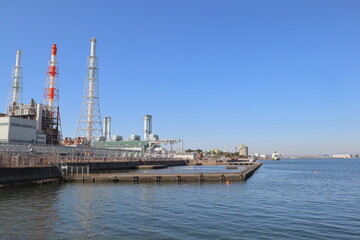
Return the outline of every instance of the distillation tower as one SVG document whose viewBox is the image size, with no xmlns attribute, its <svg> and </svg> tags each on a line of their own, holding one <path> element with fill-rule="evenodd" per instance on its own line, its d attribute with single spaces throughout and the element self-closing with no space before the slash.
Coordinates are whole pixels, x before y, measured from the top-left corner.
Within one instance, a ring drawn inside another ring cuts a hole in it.
<svg viewBox="0 0 360 240">
<path fill-rule="evenodd" d="M 83 137 L 91 143 L 95 141 L 95 138 L 99 136 L 103 136 L 102 131 L 101 119 L 99 102 L 98 85 L 98 73 L 96 51 L 96 39 L 91 37 L 91 43 L 90 56 L 88 57 L 87 78 L 85 79 L 83 100 L 81 110 L 76 137 Z"/>
<path fill-rule="evenodd" d="M 21 50 L 17 50 L 16 53 L 16 60 L 15 65 L 13 68 L 12 78 L 10 90 L 9 92 L 9 96 L 7 108 L 7 112 L 9 115 L 13 115 L 15 110 L 16 106 L 22 104 L 23 89 L 22 86 L 22 75 L 21 58 L 21 54 L 22 56 Z"/>
</svg>

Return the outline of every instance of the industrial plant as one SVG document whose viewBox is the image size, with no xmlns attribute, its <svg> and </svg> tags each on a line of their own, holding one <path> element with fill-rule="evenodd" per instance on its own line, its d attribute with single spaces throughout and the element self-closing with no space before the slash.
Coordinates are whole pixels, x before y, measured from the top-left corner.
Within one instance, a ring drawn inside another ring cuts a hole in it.
<svg viewBox="0 0 360 240">
<path fill-rule="evenodd" d="M 176 139 L 162 139 L 157 135 L 153 133 L 153 117 L 147 113 L 144 117 L 144 129 L 143 138 L 136 134 L 132 134 L 127 138 L 112 133 L 111 125 L 112 117 L 106 116 L 102 121 L 99 102 L 98 71 L 96 51 L 96 38 L 90 38 L 90 53 L 87 64 L 87 76 L 85 80 L 82 104 L 75 138 L 62 136 L 60 115 L 58 79 L 59 73 L 56 59 L 58 50 L 56 44 L 52 44 L 50 60 L 48 66 L 44 96 L 42 103 L 38 103 L 32 98 L 29 104 L 24 104 L 22 99 L 23 89 L 23 81 L 21 60 L 22 56 L 21 50 L 17 50 L 15 63 L 13 70 L 6 113 L 0 115 L 0 150 L 10 156 L 54 156 L 69 157 L 90 156 L 95 159 L 105 157 L 114 159 L 118 157 L 175 157 L 183 151 L 183 141 Z"/>
<path fill-rule="evenodd" d="M 21 60 L 22 56 L 21 50 L 17 50 L 15 64 L 13 70 L 6 113 L 0 114 L 0 187 L 16 184 L 28 184 L 60 181 L 77 181 L 94 183 L 98 181 L 123 182 L 131 182 L 135 183 L 151 181 L 158 183 L 162 181 L 174 181 L 179 183 L 189 181 L 214 181 L 227 182 L 235 180 L 242 181 L 251 176 L 262 164 L 257 163 L 236 161 L 226 162 L 206 158 L 197 152 L 183 152 L 183 141 L 179 139 L 163 139 L 153 131 L 153 115 L 145 114 L 143 120 L 143 137 L 138 134 L 132 134 L 128 137 L 122 136 L 112 132 L 112 116 L 107 116 L 102 120 L 99 101 L 99 85 L 96 49 L 96 38 L 91 38 L 90 43 L 90 53 L 87 64 L 87 74 L 84 85 L 84 91 L 78 125 L 75 137 L 63 137 L 62 133 L 59 103 L 59 73 L 57 59 L 58 48 L 56 44 L 52 44 L 45 85 L 43 102 L 39 103 L 32 99 L 29 104 L 23 104 L 23 81 Z M 229 164 L 229 169 L 238 169 L 238 165 L 245 165 L 240 171 L 231 172 L 191 173 L 142 173 L 137 170 L 156 169 L 169 167 L 191 165 L 195 166 L 204 164 L 208 165 Z M 239 151 L 247 156 L 247 148 L 244 144 Z M 124 174 L 123 170 L 129 171 L 136 170 L 131 174 Z"/>
</svg>

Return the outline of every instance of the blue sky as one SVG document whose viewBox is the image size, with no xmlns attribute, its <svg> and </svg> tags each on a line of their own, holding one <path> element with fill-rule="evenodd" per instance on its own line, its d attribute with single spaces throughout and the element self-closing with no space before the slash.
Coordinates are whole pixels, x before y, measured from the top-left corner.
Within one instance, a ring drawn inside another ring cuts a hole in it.
<svg viewBox="0 0 360 240">
<path fill-rule="evenodd" d="M 74 137 L 80 112 L 87 59 L 91 37 L 97 38 L 97 53 L 99 60 L 100 104 L 102 117 L 111 116 L 113 121 L 112 133 L 127 137 L 131 134 L 143 135 L 143 115 L 153 114 L 153 132 L 164 138 L 184 139 L 186 148 L 233 150 L 239 144 L 248 144 L 250 152 L 269 153 L 277 149 L 286 154 L 316 154 L 325 153 L 360 152 L 360 1 L 339 0 L 247 1 L 176 0 L 138 1 L 22 1 L 0 0 L 0 7 L 0 105 L 5 112 L 12 67 L 15 63 L 15 51 L 20 48 L 23 53 L 23 70 L 24 102 L 28 103 L 31 98 L 41 103 L 45 84 L 47 63 L 50 59 L 50 49 L 53 42 L 58 45 L 60 101 L 63 135 Z"/>
</svg>

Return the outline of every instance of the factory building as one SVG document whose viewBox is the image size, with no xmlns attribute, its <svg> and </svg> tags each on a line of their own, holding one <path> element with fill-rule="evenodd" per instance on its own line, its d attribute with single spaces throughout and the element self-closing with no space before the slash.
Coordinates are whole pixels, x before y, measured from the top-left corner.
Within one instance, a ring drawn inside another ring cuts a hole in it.
<svg viewBox="0 0 360 240">
<path fill-rule="evenodd" d="M 37 122 L 34 120 L 15 117 L 9 116 L 2 116 L 0 119 L 0 143 L 35 143 L 46 144 L 46 135 L 44 134 L 38 133 L 37 128 Z"/>
<path fill-rule="evenodd" d="M 32 99 L 31 104 L 25 104 L 13 106 L 10 114 L 0 116 L 0 141 L 6 143 L 28 143 L 51 144 L 56 145 L 60 144 L 61 134 L 59 128 L 59 120 L 58 115 L 54 115 L 52 110 L 48 105 L 40 104 L 36 104 Z"/>
<path fill-rule="evenodd" d="M 21 52 L 19 49 L 16 53 L 16 63 L 13 70 L 12 85 L 9 95 L 9 100 L 7 110 L 7 114 L 0 115 L 0 141 L 6 143 L 30 143 L 53 144 L 55 145 L 60 144 L 61 137 L 58 100 L 57 77 L 58 75 L 56 58 L 57 50 L 56 44 L 53 44 L 51 50 L 51 59 L 48 66 L 46 86 L 44 92 L 44 104 L 36 104 L 33 98 L 29 104 L 22 104 L 22 97 Z"/>
<path fill-rule="evenodd" d="M 9 99 L 6 110 L 6 114 L 0 114 L 0 143 L 10 143 L 33 144 L 31 143 L 57 145 L 61 144 L 73 147 L 80 145 L 92 146 L 101 148 L 131 150 L 140 151 L 147 154 L 156 153 L 174 153 L 173 144 L 181 143 L 181 152 L 182 150 L 182 140 L 162 139 L 152 131 L 152 115 L 148 114 L 144 116 L 144 137 L 142 140 L 140 136 L 135 134 L 130 135 L 129 140 L 124 140 L 122 136 L 116 135 L 111 135 L 111 117 L 105 117 L 103 128 L 101 122 L 98 87 L 98 72 L 96 50 L 96 39 L 91 37 L 90 44 L 90 54 L 88 58 L 87 72 L 87 76 L 85 80 L 83 101 L 76 136 L 74 139 L 67 137 L 62 141 L 60 114 L 59 107 L 58 70 L 56 58 L 57 58 L 57 47 L 54 43 L 51 48 L 51 56 L 48 66 L 46 82 L 44 93 L 44 98 L 42 103 L 36 103 L 32 98 L 30 104 L 23 104 L 22 97 L 22 81 L 21 50 L 16 50 L 16 61 L 13 70 Z M 170 146 L 170 150 L 160 148 L 162 144 Z"/>
<path fill-rule="evenodd" d="M 152 133 L 152 115 L 144 115 L 144 138 L 142 141 L 140 135 L 133 134 L 129 136 L 129 140 L 124 141 L 122 136 L 114 135 L 110 138 L 111 130 L 111 117 L 105 117 L 104 119 L 103 130 L 104 136 L 96 138 L 96 141 L 92 142 L 92 146 L 97 147 L 113 149 L 134 150 L 140 151 L 144 151 L 148 150 L 150 146 L 153 148 L 159 148 L 160 146 L 151 144 L 151 142 L 158 141 L 160 136 Z"/>
<path fill-rule="evenodd" d="M 114 135 L 110 138 L 111 128 L 111 117 L 105 117 L 104 122 L 103 128 L 104 136 L 97 138 L 92 144 L 93 147 L 112 149 L 133 150 L 151 154 L 152 153 L 167 153 L 174 152 L 173 148 L 173 144 L 181 144 L 181 152 L 182 150 L 182 140 L 164 139 L 160 139 L 158 135 L 152 133 L 152 115 L 144 115 L 144 138 L 142 141 L 140 136 L 135 134 L 130 135 L 129 140 L 124 140 L 122 136 Z M 162 144 L 170 146 L 170 149 L 162 148 Z"/>
<path fill-rule="evenodd" d="M 242 144 L 239 148 L 239 155 L 242 156 L 248 157 L 248 147 L 244 144 Z"/>
</svg>

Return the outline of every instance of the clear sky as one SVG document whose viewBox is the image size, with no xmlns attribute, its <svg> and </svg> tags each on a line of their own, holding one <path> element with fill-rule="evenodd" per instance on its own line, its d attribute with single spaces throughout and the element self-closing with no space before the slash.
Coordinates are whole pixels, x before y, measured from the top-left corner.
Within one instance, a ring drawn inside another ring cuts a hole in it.
<svg viewBox="0 0 360 240">
<path fill-rule="evenodd" d="M 97 53 L 99 61 L 100 105 L 102 117 L 112 116 L 112 133 L 127 137 L 131 134 L 143 135 L 143 115 L 153 114 L 153 132 L 163 138 L 184 139 L 184 148 L 190 148 L 234 150 L 235 145 L 248 144 L 250 152 L 268 153 L 279 149 L 283 154 L 360 153 L 360 1 L 342 0 L 251 0 L 220 1 L 204 0 L 82 1 L 78 0 L 44 1 L 26 1 L 0 0 L 0 100 L 1 112 L 5 110 L 16 50 L 21 49 L 23 53 L 23 68 L 24 102 L 28 104 L 32 97 L 38 102 L 42 101 L 51 46 L 55 42 L 58 46 L 60 101 L 63 135 L 74 137 L 79 117 L 91 37 L 97 38 Z"/>
</svg>

